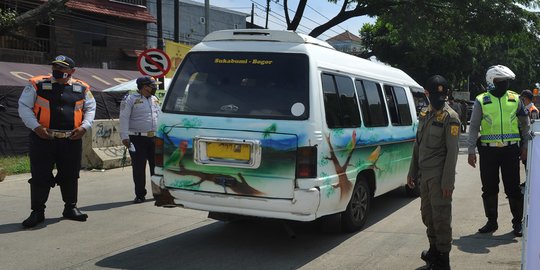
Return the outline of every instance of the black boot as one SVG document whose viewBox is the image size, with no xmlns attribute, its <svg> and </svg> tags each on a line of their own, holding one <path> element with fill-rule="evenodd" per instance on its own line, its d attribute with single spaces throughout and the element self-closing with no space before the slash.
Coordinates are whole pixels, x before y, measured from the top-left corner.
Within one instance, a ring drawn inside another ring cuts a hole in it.
<svg viewBox="0 0 540 270">
<path fill-rule="evenodd" d="M 436 247 L 437 246 L 431 245 L 430 246 L 429 250 L 426 250 L 422 251 L 421 255 L 421 259 L 425 261 L 428 268 L 425 269 L 428 269 L 433 265 L 436 260 L 437 254 L 439 253 Z"/>
<path fill-rule="evenodd" d="M 437 259 L 435 263 L 431 269 L 436 270 L 450 270 L 449 256 L 449 252 L 442 252 L 438 254 Z"/>
<path fill-rule="evenodd" d="M 65 218 L 77 221 L 79 221 L 83 222 L 87 220 L 88 216 L 87 214 L 83 214 L 75 205 L 66 205 L 62 214 Z"/>
<path fill-rule="evenodd" d="M 34 227 L 40 223 L 44 221 L 44 211 L 32 211 L 29 217 L 22 222 L 22 226 L 26 228 L 30 228 Z"/>
<path fill-rule="evenodd" d="M 509 203 L 511 212 L 513 216 L 512 222 L 513 226 L 513 234 L 517 237 L 521 237 L 522 235 L 522 229 L 523 207 L 523 200 L 521 196 L 517 197 L 519 198 L 509 198 Z"/>
<path fill-rule="evenodd" d="M 497 208 L 498 206 L 498 199 L 496 194 L 495 196 L 485 197 L 483 197 L 483 202 L 484 206 L 485 214 L 488 219 L 487 223 L 477 231 L 480 233 L 491 233 L 497 230 L 498 228 L 497 218 L 498 214 Z"/>
</svg>

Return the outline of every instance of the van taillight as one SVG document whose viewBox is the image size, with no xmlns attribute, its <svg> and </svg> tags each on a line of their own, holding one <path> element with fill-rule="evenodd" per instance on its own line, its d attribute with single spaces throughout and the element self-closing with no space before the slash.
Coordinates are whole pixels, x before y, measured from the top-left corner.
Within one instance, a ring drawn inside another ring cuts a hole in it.
<svg viewBox="0 0 540 270">
<path fill-rule="evenodd" d="M 317 152 L 317 148 L 314 146 L 310 146 L 308 147 L 300 147 L 297 149 L 296 172 L 296 178 L 312 178 L 316 177 Z"/>
<path fill-rule="evenodd" d="M 158 137 L 154 137 L 155 149 L 155 166 L 159 167 L 163 167 L 163 139 Z"/>
</svg>

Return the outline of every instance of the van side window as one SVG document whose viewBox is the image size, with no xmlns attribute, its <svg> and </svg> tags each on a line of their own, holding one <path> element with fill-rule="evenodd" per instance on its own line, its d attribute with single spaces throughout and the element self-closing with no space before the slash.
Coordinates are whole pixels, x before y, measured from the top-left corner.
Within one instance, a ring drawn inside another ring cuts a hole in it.
<svg viewBox="0 0 540 270">
<path fill-rule="evenodd" d="M 388 125 L 388 117 L 386 111 L 384 99 L 380 85 L 374 82 L 365 80 L 356 80 L 355 82 L 357 94 L 360 102 L 364 124 L 364 126 L 369 127 L 379 127 Z"/>
<path fill-rule="evenodd" d="M 326 117 L 327 124 L 329 128 L 343 128 L 360 127 L 360 115 L 353 82 L 349 77 L 327 74 L 322 74 L 321 78 L 322 82 L 324 98 Z"/>
<path fill-rule="evenodd" d="M 397 126 L 404 125 L 412 125 L 412 119 L 406 94 L 405 89 L 401 87 L 384 85 L 384 87 L 389 111 L 391 118 L 392 124 Z"/>
</svg>

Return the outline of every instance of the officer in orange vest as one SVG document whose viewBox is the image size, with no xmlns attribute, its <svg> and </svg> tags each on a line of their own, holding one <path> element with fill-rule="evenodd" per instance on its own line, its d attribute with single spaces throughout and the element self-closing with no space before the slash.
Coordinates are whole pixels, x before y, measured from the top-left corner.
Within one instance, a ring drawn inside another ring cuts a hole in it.
<svg viewBox="0 0 540 270">
<path fill-rule="evenodd" d="M 521 92 L 521 97 L 526 110 L 527 110 L 529 117 L 530 120 L 537 119 L 539 119 L 540 116 L 539 111 L 532 101 L 534 97 L 533 93 L 530 90 L 526 89 Z"/>
<path fill-rule="evenodd" d="M 19 115 L 26 126 L 33 131 L 30 135 L 30 153 L 31 179 L 29 180 L 31 193 L 31 215 L 21 224 L 27 228 L 34 227 L 44 221 L 44 213 L 50 190 L 56 183 L 60 186 L 64 207 L 63 216 L 68 219 L 79 221 L 86 221 L 87 215 L 82 213 L 76 206 L 77 200 L 79 171 L 81 166 L 82 142 L 81 138 L 91 126 L 94 119 L 96 107 L 95 100 L 90 91 L 90 86 L 83 81 L 71 78 L 75 71 L 75 62 L 67 56 L 60 55 L 51 62 L 52 68 L 52 75 L 44 76 L 37 76 L 30 79 L 30 84 L 26 86 L 20 97 L 18 104 Z M 53 176 L 53 169 L 56 165 L 57 174 Z"/>
</svg>

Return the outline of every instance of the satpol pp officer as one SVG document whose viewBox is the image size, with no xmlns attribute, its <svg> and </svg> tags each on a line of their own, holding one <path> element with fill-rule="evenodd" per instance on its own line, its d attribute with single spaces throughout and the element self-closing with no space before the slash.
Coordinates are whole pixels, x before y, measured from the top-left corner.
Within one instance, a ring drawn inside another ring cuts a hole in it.
<svg viewBox="0 0 540 270">
<path fill-rule="evenodd" d="M 31 176 L 30 182 L 32 214 L 21 224 L 25 227 L 33 227 L 44 221 L 44 211 L 51 187 L 57 183 L 60 187 L 64 206 L 63 217 L 78 221 L 86 221 L 88 215 L 81 213 L 76 206 L 77 200 L 79 171 L 81 166 L 82 142 L 81 138 L 92 125 L 95 116 L 96 104 L 88 84 L 72 77 L 75 71 L 75 62 L 67 56 L 60 55 L 52 61 L 52 75 L 32 77 L 20 97 L 18 110 L 20 117 L 26 126 L 33 131 L 30 136 L 30 156 Z M 56 165 L 57 174 L 53 176 L 53 169 Z"/>
<path fill-rule="evenodd" d="M 136 81 L 138 89 L 137 93 L 128 94 L 121 103 L 120 114 L 120 136 L 124 145 L 128 148 L 131 159 L 133 178 L 135 189 L 135 196 L 134 203 L 141 203 L 145 201 L 146 192 L 146 164 L 148 160 L 151 175 L 154 175 L 154 169 L 155 165 L 154 156 L 154 138 L 157 127 L 157 120 L 160 113 L 160 106 L 158 98 L 155 95 L 159 82 L 153 78 L 148 76 L 138 77 Z"/>
<path fill-rule="evenodd" d="M 422 220 L 427 228 L 427 235 L 430 246 L 429 250 L 423 251 L 420 256 L 427 264 L 423 269 L 450 269 L 449 254 L 451 249 L 452 233 L 451 222 L 452 216 L 451 205 L 455 179 L 455 174 L 458 152 L 458 142 L 460 130 L 459 116 L 446 102 L 448 94 L 448 86 L 444 77 L 436 75 L 429 78 L 425 86 L 425 92 L 430 101 L 430 106 L 420 112 L 416 139 L 413 149 L 413 154 L 407 179 L 408 188 L 414 188 L 416 182 L 420 183 L 421 207 Z"/>
</svg>

